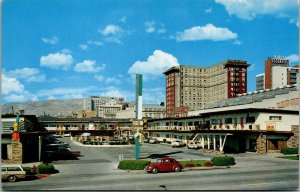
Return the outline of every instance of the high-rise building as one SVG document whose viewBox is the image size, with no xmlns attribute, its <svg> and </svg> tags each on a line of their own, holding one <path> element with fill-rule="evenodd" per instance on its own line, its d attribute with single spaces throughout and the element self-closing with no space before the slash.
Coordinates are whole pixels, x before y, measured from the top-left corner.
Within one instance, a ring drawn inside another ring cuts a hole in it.
<svg viewBox="0 0 300 192">
<path fill-rule="evenodd" d="M 231 98 L 243 93 L 247 92 L 247 68 L 249 65 L 247 61 L 237 60 L 227 60 L 210 67 L 184 66 L 184 65 L 169 68 L 169 69 L 163 73 L 166 75 L 166 110 L 167 116 L 175 116 L 181 113 L 187 113 L 187 110 L 192 111 L 202 109 L 208 104 L 228 98 Z"/>
<path fill-rule="evenodd" d="M 264 74 L 260 74 L 256 75 L 256 90 L 259 91 L 260 90 L 264 90 L 265 88 L 265 74 L 263 73 Z"/>
<path fill-rule="evenodd" d="M 299 65 L 297 66 L 288 67 L 288 75 L 287 73 L 288 78 L 287 83 L 288 81 L 288 85 L 298 84 L 299 72 Z"/>
<path fill-rule="evenodd" d="M 282 79 L 283 77 L 277 78 L 277 75 L 281 73 L 281 76 L 285 67 L 285 71 L 289 65 L 289 60 L 285 59 L 284 58 L 279 56 L 274 56 L 276 57 L 268 57 L 268 58 L 265 62 L 265 89 L 271 89 L 275 86 L 272 85 L 276 82 L 280 81 L 280 78 Z M 282 80 L 282 81 L 286 81 L 287 78 L 284 79 L 286 80 Z M 284 82 L 280 82 L 281 84 Z M 275 72 L 275 74 L 272 73 Z M 275 66 L 275 70 L 274 68 Z"/>
<path fill-rule="evenodd" d="M 298 65 L 296 66 L 289 67 L 289 60 L 283 58 L 283 57 L 276 56 L 274 57 L 268 57 L 268 58 L 265 62 L 265 73 L 263 74 L 256 75 L 256 89 L 257 91 L 265 89 L 273 89 L 289 85 L 297 84 L 298 81 L 299 67 Z"/>
</svg>

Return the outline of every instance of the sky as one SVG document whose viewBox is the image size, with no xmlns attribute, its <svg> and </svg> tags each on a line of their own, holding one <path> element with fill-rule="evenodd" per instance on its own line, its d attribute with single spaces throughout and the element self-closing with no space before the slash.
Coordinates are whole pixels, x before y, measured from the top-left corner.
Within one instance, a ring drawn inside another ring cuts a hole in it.
<svg viewBox="0 0 300 192">
<path fill-rule="evenodd" d="M 299 65 L 298 32 L 299 28 L 297 0 L 42 0 L 0 0 L 2 4 L 2 72 L 1 80 L 2 90 L 1 104 L 58 99 L 86 98 L 92 96 L 124 97 L 126 101 L 135 101 L 135 73 L 143 74 L 143 103 L 152 104 L 158 104 L 165 101 L 165 77 L 163 72 L 173 66 L 183 65 L 204 67 L 213 65 L 228 59 L 245 60 L 251 65 L 248 69 L 248 91 L 255 91 L 255 76 L 264 72 L 264 62 L 268 57 L 277 55 L 282 56 L 290 60 L 290 66 Z"/>
</svg>

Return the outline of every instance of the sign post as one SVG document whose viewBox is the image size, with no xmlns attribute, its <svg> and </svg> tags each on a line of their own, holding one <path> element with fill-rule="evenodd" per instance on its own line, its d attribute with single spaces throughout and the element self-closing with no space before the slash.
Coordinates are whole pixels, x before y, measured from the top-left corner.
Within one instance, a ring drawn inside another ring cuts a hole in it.
<svg viewBox="0 0 300 192">
<path fill-rule="evenodd" d="M 139 160 L 140 158 L 140 145 L 139 140 L 141 136 L 140 137 L 139 128 L 143 126 L 142 117 L 142 84 L 143 76 L 140 74 L 136 74 L 136 118 L 137 122 L 135 137 L 135 150 L 136 160 Z"/>
</svg>

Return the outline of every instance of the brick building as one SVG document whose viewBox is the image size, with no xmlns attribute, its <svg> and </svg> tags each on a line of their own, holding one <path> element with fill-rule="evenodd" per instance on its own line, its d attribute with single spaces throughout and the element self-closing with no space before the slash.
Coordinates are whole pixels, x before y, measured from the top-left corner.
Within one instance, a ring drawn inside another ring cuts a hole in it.
<svg viewBox="0 0 300 192">
<path fill-rule="evenodd" d="M 227 60 L 209 67 L 187 66 L 182 65 L 170 68 L 163 73 L 166 75 L 166 110 L 167 116 L 179 116 L 180 113 L 184 114 L 188 111 L 192 111 L 205 108 L 207 104 L 213 103 L 223 99 L 235 97 L 239 94 L 246 93 L 247 91 L 247 68 L 249 65 L 247 61 L 237 60 Z"/>
</svg>

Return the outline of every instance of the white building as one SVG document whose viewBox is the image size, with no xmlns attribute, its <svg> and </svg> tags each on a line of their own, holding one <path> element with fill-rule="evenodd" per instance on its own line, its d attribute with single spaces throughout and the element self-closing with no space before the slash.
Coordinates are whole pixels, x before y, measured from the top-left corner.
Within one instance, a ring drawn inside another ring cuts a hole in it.
<svg viewBox="0 0 300 192">
<path fill-rule="evenodd" d="M 148 130 L 150 137 L 155 138 L 160 141 L 171 142 L 176 139 L 182 139 L 185 143 L 192 139 L 201 141 L 204 149 L 225 152 L 238 152 L 255 151 L 258 153 L 264 153 L 270 150 L 279 150 L 288 146 L 291 147 L 292 143 L 288 141 L 293 135 L 297 135 L 299 132 L 299 112 L 297 111 L 273 109 L 249 108 L 229 110 L 220 107 L 218 111 L 202 113 L 200 115 L 181 118 L 167 118 L 149 121 Z"/>
<path fill-rule="evenodd" d="M 288 69 L 287 67 L 277 66 L 273 66 L 272 69 L 272 89 L 279 88 L 277 87 L 282 87 L 288 85 Z"/>
</svg>

